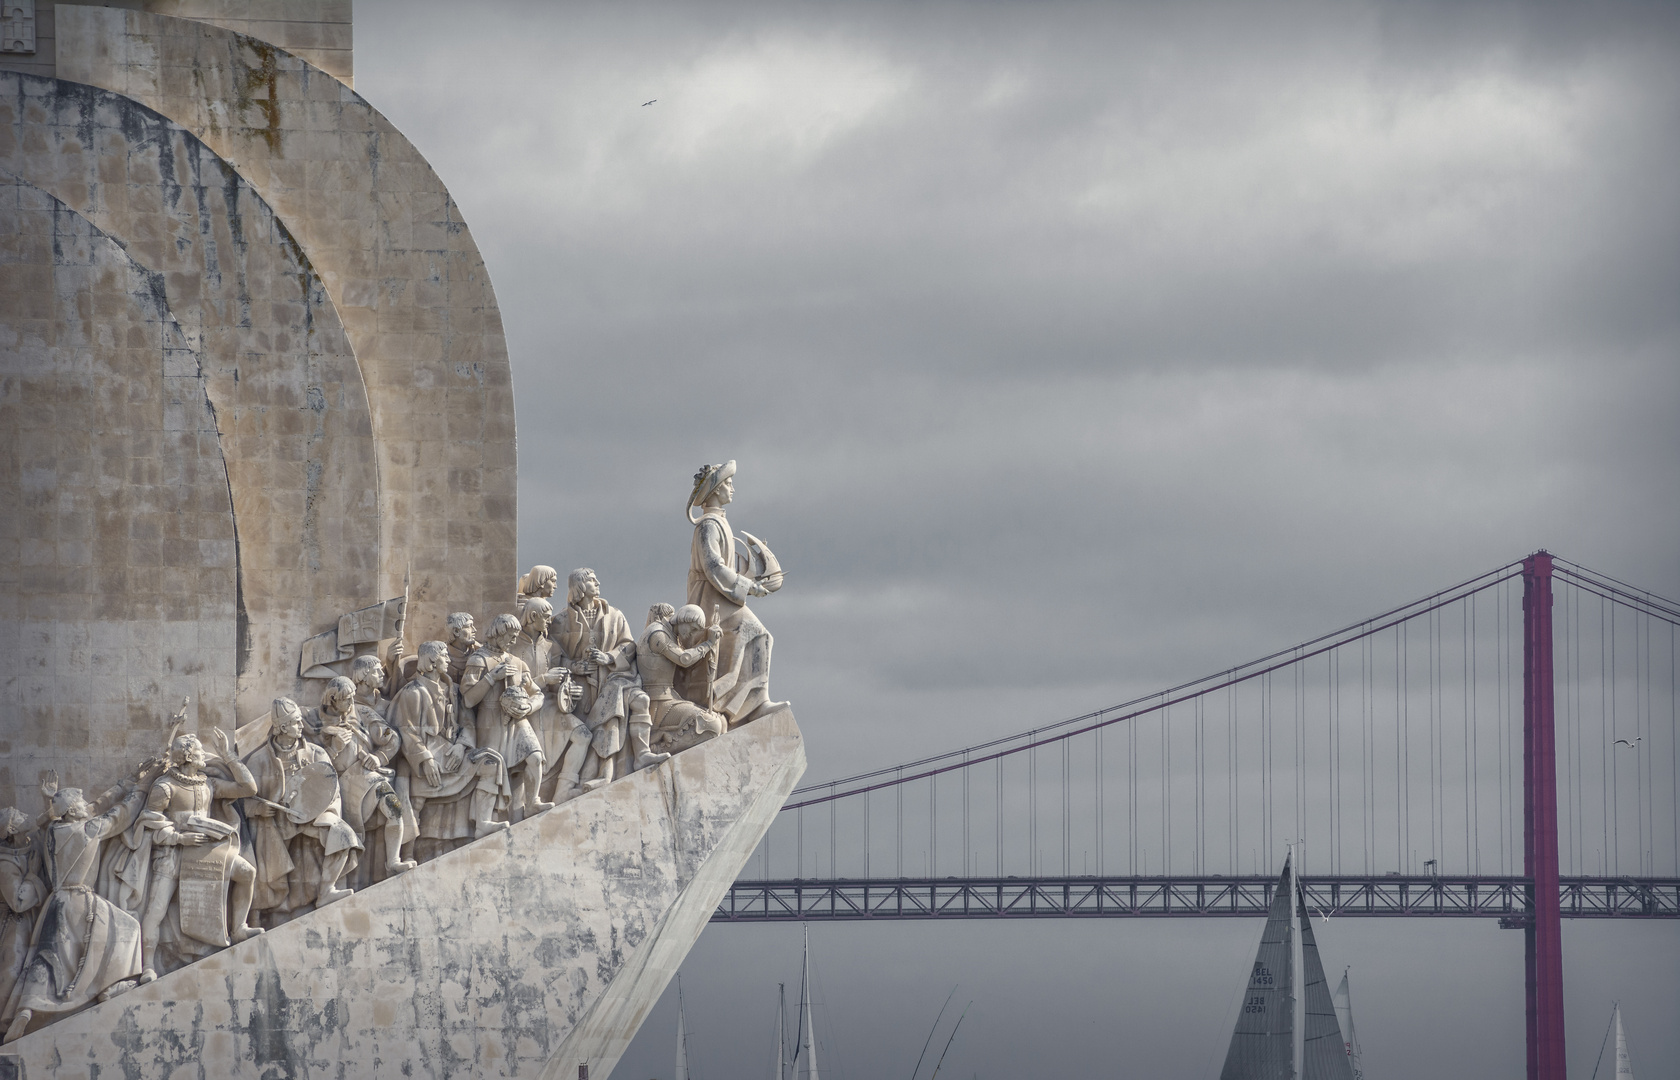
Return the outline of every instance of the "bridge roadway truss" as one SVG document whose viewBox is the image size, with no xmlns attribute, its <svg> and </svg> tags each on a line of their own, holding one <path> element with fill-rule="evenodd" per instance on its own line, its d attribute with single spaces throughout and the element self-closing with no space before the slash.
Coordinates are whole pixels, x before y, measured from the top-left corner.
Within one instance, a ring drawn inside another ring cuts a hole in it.
<svg viewBox="0 0 1680 1080">
<path fill-rule="evenodd" d="M 712 922 L 770 922 L 973 919 L 1167 917 L 1265 917 L 1277 884 L 1277 877 L 1074 877 L 736 881 L 715 912 Z M 1524 893 L 1530 879 L 1519 877 L 1305 877 L 1301 879 L 1309 908 L 1318 916 L 1496 918 L 1507 928 L 1527 928 Z M 1559 883 L 1560 914 L 1566 918 L 1680 919 L 1680 878 L 1565 877 Z"/>
</svg>

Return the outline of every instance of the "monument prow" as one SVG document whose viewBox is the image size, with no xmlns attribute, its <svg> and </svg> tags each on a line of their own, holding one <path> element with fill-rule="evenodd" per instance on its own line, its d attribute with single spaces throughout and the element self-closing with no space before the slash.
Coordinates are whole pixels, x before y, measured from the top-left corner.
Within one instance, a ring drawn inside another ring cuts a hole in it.
<svg viewBox="0 0 1680 1080">
<path fill-rule="evenodd" d="M 206 1077 L 375 1078 L 569 1077 L 586 1061 L 595 1077 L 608 1075 L 806 768 L 802 739 L 791 710 L 781 709 L 556 807 L 5 1045 L 0 1057 L 17 1057 L 30 1080 L 88 1080 L 109 1075 L 170 1076 L 185 1066 Z"/>
</svg>

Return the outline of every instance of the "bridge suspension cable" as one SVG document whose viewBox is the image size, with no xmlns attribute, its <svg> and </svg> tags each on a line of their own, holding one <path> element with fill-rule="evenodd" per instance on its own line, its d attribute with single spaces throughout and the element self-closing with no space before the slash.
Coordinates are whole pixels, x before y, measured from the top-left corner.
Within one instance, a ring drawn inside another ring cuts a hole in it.
<svg viewBox="0 0 1680 1080">
<path fill-rule="evenodd" d="M 1306 874 L 1512 880 L 1524 871 L 1522 562 L 1513 562 L 1323 635 L 1198 679 L 1024 732 L 797 789 L 750 865 L 764 881 L 977 880 L 1268 875 L 1283 839 L 1306 840 Z M 1680 604 L 1573 562 L 1556 559 L 1555 620 L 1560 855 L 1565 873 L 1585 879 L 1680 879 L 1680 748 L 1676 744 L 1676 641 Z M 822 808 L 827 826 L 807 837 L 804 816 Z"/>
</svg>

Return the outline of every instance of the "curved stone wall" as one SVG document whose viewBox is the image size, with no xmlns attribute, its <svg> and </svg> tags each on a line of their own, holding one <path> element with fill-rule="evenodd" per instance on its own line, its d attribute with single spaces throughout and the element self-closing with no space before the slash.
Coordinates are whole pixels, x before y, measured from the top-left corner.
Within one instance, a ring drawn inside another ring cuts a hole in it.
<svg viewBox="0 0 1680 1080">
<path fill-rule="evenodd" d="M 15 176 L 0 173 L 0 552 L 0 692 L 6 700 L 7 722 L 0 730 L 0 803 L 13 803 L 36 786 L 38 769 L 55 768 L 67 785 L 108 785 L 130 761 L 162 750 L 167 715 L 189 694 L 196 699 L 200 726 L 229 725 L 236 673 L 237 596 L 234 518 L 214 411 L 209 404 L 200 352 L 169 311 L 164 283 L 74 209 Z"/>
<path fill-rule="evenodd" d="M 116 8 L 59 6 L 57 46 L 58 75 L 132 97 L 191 130 L 246 178 L 297 238 L 339 312 L 367 388 L 382 481 L 383 554 L 379 596 L 398 595 L 406 568 L 412 570 L 410 617 L 419 636 L 437 635 L 449 609 L 493 614 L 509 602 L 517 570 L 514 414 L 510 371 L 500 316 L 485 265 L 452 198 L 419 151 L 364 99 L 329 75 L 264 42 L 201 23 Z"/>
<path fill-rule="evenodd" d="M 299 692 L 297 643 L 369 600 L 381 542 L 377 468 L 365 388 L 343 328 L 320 280 L 283 224 L 231 167 L 187 131 L 126 97 L 81 84 L 0 71 L 0 153 L 28 181 L 66 203 L 120 243 L 139 266 L 158 275 L 182 332 L 201 349 L 206 385 L 220 427 L 239 534 L 237 555 L 243 616 L 238 644 L 237 714 L 244 721 L 263 713 L 275 694 Z"/>
</svg>

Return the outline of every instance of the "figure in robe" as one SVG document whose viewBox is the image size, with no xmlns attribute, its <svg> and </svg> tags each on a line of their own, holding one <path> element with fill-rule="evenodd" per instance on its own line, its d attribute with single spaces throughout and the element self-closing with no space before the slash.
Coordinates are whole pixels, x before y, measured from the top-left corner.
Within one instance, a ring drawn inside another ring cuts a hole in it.
<svg viewBox="0 0 1680 1080">
<path fill-rule="evenodd" d="M 388 765 L 398 755 L 400 740 L 397 732 L 385 723 L 383 717 L 358 701 L 357 687 L 350 678 L 340 676 L 330 680 L 319 705 L 322 726 L 315 739 L 326 750 L 339 777 L 343 817 L 359 835 L 365 855 L 356 869 L 355 887 L 363 887 L 413 868 L 417 864 L 403 859 L 400 852 L 407 841 L 407 821 L 410 817 L 393 785 L 395 770 Z M 374 850 L 383 847 L 383 858 Z M 377 829 L 378 843 L 372 835 Z"/>
<path fill-rule="evenodd" d="M 722 716 L 681 697 L 675 690 L 676 673 L 701 665 L 713 655 L 723 632 L 720 626 L 707 627 L 702 609 L 691 604 L 674 610 L 670 604 L 658 603 L 650 608 L 647 624 L 637 642 L 637 662 L 649 703 L 653 747 L 662 751 L 677 752 L 723 733 L 727 726 Z"/>
<path fill-rule="evenodd" d="M 244 799 L 244 814 L 252 826 L 257 878 L 252 906 L 276 924 L 311 905 L 320 907 L 349 895 L 354 891 L 339 884 L 352 869 L 363 844 L 341 814 L 342 802 L 337 774 L 327 750 L 305 739 L 302 709 L 288 697 L 272 702 L 270 737 L 244 760 L 257 785 L 257 796 Z"/>
<path fill-rule="evenodd" d="M 160 971 L 157 956 L 160 941 L 168 937 L 177 964 L 262 932 L 248 925 L 255 874 L 254 866 L 240 855 L 238 817 L 224 803 L 255 794 L 258 787 L 247 768 L 234 759 L 227 734 L 215 728 L 216 761 L 232 779 L 213 778 L 206 770 L 211 761 L 196 734 L 181 734 L 172 741 L 169 768 L 152 783 L 139 824 L 152 833 L 152 851 L 146 903 L 140 920 L 143 946 L 141 984 L 154 980 Z"/>
<path fill-rule="evenodd" d="M 477 746 L 474 725 L 463 722 L 457 710 L 458 696 L 448 676 L 449 648 L 442 640 L 421 643 L 414 677 L 400 690 L 392 703 L 392 718 L 402 734 L 399 778 L 420 825 L 414 855 L 424 858 L 452 847 L 454 842 L 480 837 L 510 827 L 504 818 L 513 796 L 503 760 L 497 750 Z"/>
<path fill-rule="evenodd" d="M 602 599 L 598 577 L 590 568 L 578 568 L 568 576 L 568 603 L 556 640 L 568 666 L 584 690 L 573 710 L 593 732 L 590 756 L 581 775 L 585 791 L 611 781 L 617 775 L 658 764 L 669 756 L 652 752 L 646 741 L 651 728 L 647 713 L 648 696 L 642 692 L 636 666 L 635 640 L 622 613 Z"/>
<path fill-rule="evenodd" d="M 470 657 L 481 645 L 477 638 L 475 620 L 469 612 L 454 612 L 446 617 L 447 648 L 449 659 L 447 674 L 452 684 L 458 685 Z"/>
<path fill-rule="evenodd" d="M 528 596 L 520 613 L 521 631 L 510 651 L 525 663 L 537 684 L 544 690 L 542 707 L 531 717 L 531 725 L 544 751 L 547 766 L 540 797 L 557 805 L 581 793 L 580 775 L 590 749 L 593 734 L 588 725 L 571 713 L 574 705 L 583 695 L 582 687 L 574 683 L 555 642 L 547 635 L 554 616 L 551 601 L 539 596 Z"/>
<path fill-rule="evenodd" d="M 762 597 L 780 588 L 783 573 L 766 545 L 745 532 L 746 550 L 739 549 L 724 509 L 733 499 L 734 461 L 703 466 L 696 474 L 688 506 L 688 519 L 695 525 L 686 602 L 697 606 L 722 629 L 708 707 L 726 717 L 731 728 L 772 710 L 787 706 L 785 702 L 770 702 L 768 692 L 772 636 L 745 603 L 749 597 Z"/>
<path fill-rule="evenodd" d="M 148 790 L 138 773 L 120 784 L 124 794 L 116 805 L 96 816 L 80 788 L 59 788 L 51 775 L 42 788 L 50 801 L 44 834 L 43 865 L 51 890 L 33 930 L 30 958 L 6 1008 L 14 1016 L 4 1038 L 7 1043 L 25 1034 L 34 1020 L 62 1016 L 132 986 L 143 969 L 140 922 L 94 891 L 102 842 L 126 829 L 143 809 Z"/>
<path fill-rule="evenodd" d="M 5 1009 L 24 969 L 38 910 L 49 893 L 41 874 L 41 859 L 33 830 L 34 819 L 17 808 L 7 807 L 0 811 L 0 1010 Z M 10 1022 L 10 1014 L 0 1011 L 0 1027 Z"/>
<path fill-rule="evenodd" d="M 547 758 L 528 718 L 540 710 L 544 695 L 525 663 L 509 651 L 521 632 L 518 617 L 503 613 L 492 622 L 483 645 L 469 657 L 460 682 L 463 703 L 475 710 L 477 744 L 498 751 L 515 786 L 515 811 L 526 817 L 553 806 L 539 797 Z"/>
</svg>

